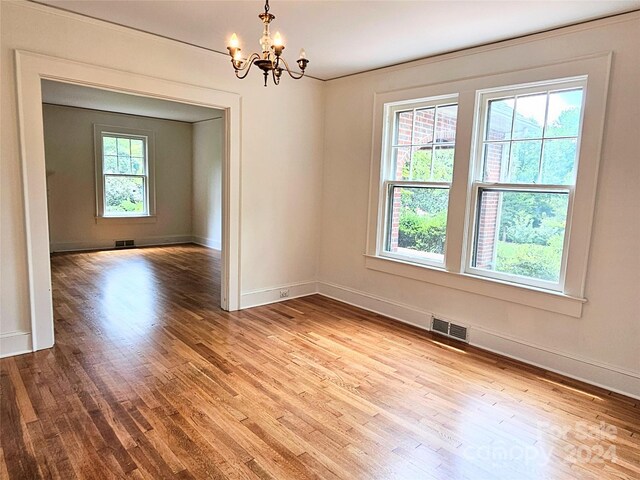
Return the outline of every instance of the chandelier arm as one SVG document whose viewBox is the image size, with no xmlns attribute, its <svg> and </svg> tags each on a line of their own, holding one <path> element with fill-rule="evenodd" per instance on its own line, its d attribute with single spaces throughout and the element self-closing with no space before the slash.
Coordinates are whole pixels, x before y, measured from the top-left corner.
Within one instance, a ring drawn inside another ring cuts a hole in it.
<svg viewBox="0 0 640 480">
<path fill-rule="evenodd" d="M 243 66 L 239 68 L 235 68 L 236 71 L 237 72 L 242 72 L 246 70 L 251 67 L 250 66 L 254 62 L 246 60 L 248 61 L 244 62 Z M 235 67 L 235 65 L 233 66 Z"/>
<path fill-rule="evenodd" d="M 253 65 L 253 61 L 261 57 L 256 53 L 252 53 L 250 57 L 246 60 L 245 66 L 241 68 L 236 68 L 236 77 L 237 77 L 241 80 L 247 76 L 248 74 L 249 76 L 249 71 Z M 238 72 L 241 72 L 245 70 L 244 75 L 239 75 Z"/>
<path fill-rule="evenodd" d="M 237 77 L 241 80 L 245 78 L 249 73 L 253 64 L 253 62 L 251 62 L 242 76 L 238 73 L 242 71 L 243 70 L 236 70 L 236 77 Z"/>
<path fill-rule="evenodd" d="M 304 72 L 303 72 L 297 76 L 293 74 L 287 62 L 284 58 L 280 57 L 278 58 L 284 63 L 285 67 L 286 70 L 290 77 L 297 80 L 298 79 L 302 78 L 304 76 Z"/>
</svg>

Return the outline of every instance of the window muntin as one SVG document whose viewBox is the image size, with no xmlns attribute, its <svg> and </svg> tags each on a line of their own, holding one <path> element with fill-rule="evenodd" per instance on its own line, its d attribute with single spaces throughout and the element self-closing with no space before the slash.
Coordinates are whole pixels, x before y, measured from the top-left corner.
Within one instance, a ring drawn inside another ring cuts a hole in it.
<svg viewBox="0 0 640 480">
<path fill-rule="evenodd" d="M 568 230 L 575 183 L 585 84 L 581 81 L 566 82 L 482 93 L 476 120 L 480 127 L 474 180 L 472 184 L 473 205 L 472 234 L 470 246 L 468 272 L 512 282 L 562 291 L 566 266 Z"/>
<path fill-rule="evenodd" d="M 104 216 L 113 217 L 149 215 L 149 195 L 147 141 L 147 137 L 110 133 L 102 133 L 101 137 L 102 151 L 102 164 L 103 208 Z"/>
<path fill-rule="evenodd" d="M 389 126 L 385 164 L 387 175 L 383 185 L 386 205 L 381 255 L 390 256 L 442 267 L 444 263 L 449 192 L 452 183 L 457 119 L 457 105 L 455 96 L 431 100 L 387 106 Z"/>
</svg>

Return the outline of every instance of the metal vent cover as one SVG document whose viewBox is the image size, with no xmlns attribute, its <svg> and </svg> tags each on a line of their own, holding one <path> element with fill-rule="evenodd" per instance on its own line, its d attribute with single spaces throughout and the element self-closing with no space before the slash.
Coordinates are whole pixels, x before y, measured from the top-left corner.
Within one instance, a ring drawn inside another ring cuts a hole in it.
<svg viewBox="0 0 640 480">
<path fill-rule="evenodd" d="M 467 328 L 462 326 L 451 323 L 450 326 L 449 331 L 449 335 L 452 337 L 465 341 L 467 341 Z"/>
<path fill-rule="evenodd" d="M 115 246 L 116 248 L 127 247 L 135 246 L 134 240 L 116 240 L 115 242 Z"/>
<path fill-rule="evenodd" d="M 461 341 L 468 342 L 468 331 L 467 327 L 452 323 L 448 321 L 433 316 L 431 330 L 435 332 Z"/>
<path fill-rule="evenodd" d="M 443 334 L 448 335 L 449 331 L 449 322 L 433 317 L 432 326 L 432 330 Z"/>
</svg>

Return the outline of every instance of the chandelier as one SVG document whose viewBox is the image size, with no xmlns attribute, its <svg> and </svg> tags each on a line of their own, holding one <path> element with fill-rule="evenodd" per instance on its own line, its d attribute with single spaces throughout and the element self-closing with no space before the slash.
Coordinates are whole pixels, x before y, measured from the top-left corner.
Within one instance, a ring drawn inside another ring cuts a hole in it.
<svg viewBox="0 0 640 480">
<path fill-rule="evenodd" d="M 307 60 L 305 50 L 301 49 L 297 63 L 301 73 L 299 74 L 292 72 L 287 62 L 282 55 L 282 53 L 285 47 L 281 35 L 277 31 L 272 40 L 270 33 L 270 24 L 275 18 L 274 14 L 269 13 L 269 0 L 266 0 L 264 13 L 258 15 L 264 25 L 263 34 L 259 42 L 262 48 L 262 54 L 257 53 L 253 53 L 247 58 L 242 58 L 241 48 L 239 48 L 239 40 L 235 33 L 231 37 L 227 48 L 231 57 L 231 62 L 235 71 L 237 78 L 244 79 L 248 74 L 251 68 L 254 64 L 263 71 L 264 79 L 264 86 L 267 86 L 269 75 L 271 74 L 274 84 L 279 85 L 282 74 L 285 70 L 293 79 L 299 79 L 303 77 L 309 60 Z"/>
</svg>

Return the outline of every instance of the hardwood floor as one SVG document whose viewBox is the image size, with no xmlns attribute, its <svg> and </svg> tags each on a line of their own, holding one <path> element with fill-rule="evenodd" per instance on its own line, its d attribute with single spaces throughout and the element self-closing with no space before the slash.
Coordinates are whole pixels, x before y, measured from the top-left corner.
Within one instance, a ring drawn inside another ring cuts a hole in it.
<svg viewBox="0 0 640 480">
<path fill-rule="evenodd" d="M 640 478 L 640 402 L 573 381 L 472 348 L 459 349 L 433 335 L 317 295 L 234 313 L 219 310 L 219 261 L 212 251 L 192 245 L 59 255 L 52 256 L 56 341 L 54 349 L 0 360 L 1 416 L 0 478 L 23 479 L 48 478 L 164 478 L 489 479 Z"/>
</svg>

